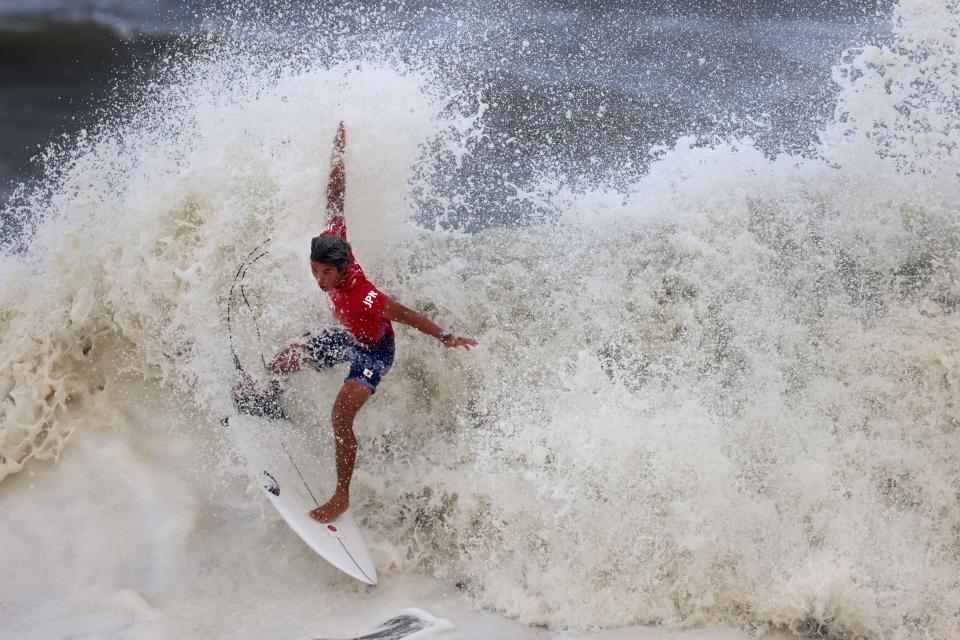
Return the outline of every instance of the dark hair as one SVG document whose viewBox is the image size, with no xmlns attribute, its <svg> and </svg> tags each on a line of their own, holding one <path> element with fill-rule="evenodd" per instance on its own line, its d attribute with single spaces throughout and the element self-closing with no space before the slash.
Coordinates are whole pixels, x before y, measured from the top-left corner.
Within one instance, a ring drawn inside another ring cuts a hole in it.
<svg viewBox="0 0 960 640">
<path fill-rule="evenodd" d="M 330 235 L 322 235 L 313 238 L 311 242 L 311 251 L 310 260 L 335 266 L 341 273 L 352 261 L 350 256 L 351 248 L 349 243 L 339 237 Z"/>
</svg>

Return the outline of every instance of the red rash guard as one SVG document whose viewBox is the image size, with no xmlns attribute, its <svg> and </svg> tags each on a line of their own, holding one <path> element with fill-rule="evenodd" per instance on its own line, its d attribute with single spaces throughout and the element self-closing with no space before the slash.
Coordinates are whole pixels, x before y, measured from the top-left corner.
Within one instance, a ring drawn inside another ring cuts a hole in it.
<svg viewBox="0 0 960 640">
<path fill-rule="evenodd" d="M 361 267 L 356 261 L 351 250 L 350 257 L 352 262 L 346 268 L 340 283 L 333 289 L 327 292 L 331 303 L 333 313 L 337 320 L 361 343 L 372 346 L 380 342 L 388 335 L 393 336 L 392 323 L 382 316 L 387 300 L 387 296 L 375 288 L 366 277 Z M 346 241 L 346 228 L 342 217 L 331 217 L 322 235 L 336 236 Z"/>
</svg>

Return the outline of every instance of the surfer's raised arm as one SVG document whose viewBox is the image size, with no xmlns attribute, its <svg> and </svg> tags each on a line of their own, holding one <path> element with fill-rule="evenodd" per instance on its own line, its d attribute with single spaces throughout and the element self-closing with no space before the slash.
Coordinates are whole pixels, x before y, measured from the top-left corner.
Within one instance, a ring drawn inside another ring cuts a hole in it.
<svg viewBox="0 0 960 640">
<path fill-rule="evenodd" d="M 331 167 L 327 186 L 326 221 L 327 229 L 335 231 L 338 235 L 346 240 L 346 231 L 343 217 L 344 211 L 345 189 L 345 172 L 344 155 L 346 143 L 346 134 L 344 122 L 340 121 L 333 143 L 331 158 Z"/>
</svg>

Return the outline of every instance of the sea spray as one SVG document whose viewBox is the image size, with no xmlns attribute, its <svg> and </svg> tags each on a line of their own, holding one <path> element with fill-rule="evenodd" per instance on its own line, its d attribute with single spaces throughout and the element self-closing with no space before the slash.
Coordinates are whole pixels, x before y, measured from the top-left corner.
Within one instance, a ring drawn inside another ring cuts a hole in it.
<svg viewBox="0 0 960 640">
<path fill-rule="evenodd" d="M 24 260 L 7 273 L 3 293 L 4 451 L 10 473 L 32 456 L 57 455 L 75 423 L 69 413 L 89 394 L 109 394 L 118 372 L 142 377 L 144 392 L 195 406 L 209 419 L 175 426 L 196 436 L 228 409 L 232 369 L 222 317 L 224 297 L 242 255 L 269 237 L 272 251 L 251 276 L 251 292 L 262 323 L 262 344 L 248 331 L 247 347 L 269 353 L 309 329 L 332 322 L 306 268 L 306 243 L 318 226 L 330 136 L 340 118 L 349 129 L 347 216 L 359 259 L 378 286 L 404 304 L 427 312 L 448 329 L 480 338 L 481 347 L 468 353 L 441 350 L 435 342 L 400 327 L 396 366 L 357 421 L 361 452 L 351 503 L 388 575 L 424 572 L 458 584 L 475 603 L 530 624 L 585 629 L 654 623 L 682 626 L 727 622 L 757 631 L 775 628 L 831 637 L 950 638 L 958 634 L 958 477 L 956 404 L 960 388 L 956 223 L 953 113 L 910 94 L 918 41 L 941 79 L 933 91 L 949 97 L 952 63 L 956 8 L 930 3 L 904 3 L 894 46 L 851 53 L 837 71 L 840 93 L 836 119 L 823 133 L 816 157 L 767 156 L 745 138 L 710 145 L 686 136 L 656 150 L 649 171 L 619 191 L 565 179 L 544 162 L 543 180 L 521 186 L 540 213 L 537 224 L 466 234 L 424 230 L 403 222 L 419 214 L 411 192 L 442 199 L 443 176 L 417 184 L 435 141 L 448 135 L 438 152 L 468 158 L 482 124 L 431 71 L 366 60 L 350 65 L 273 66 L 239 56 L 191 62 L 159 86 L 130 121 L 83 142 L 57 178 L 18 205 L 40 221 Z M 326 414 L 340 378 L 305 373 L 290 382 L 289 404 L 305 425 L 327 434 Z M 904 92 L 888 93 L 877 59 L 899 72 Z M 903 99 L 912 101 L 909 122 L 898 119 Z M 20 418 L 25 396 L 35 404 L 27 419 Z M 213 447 L 208 465 L 229 453 Z"/>
<path fill-rule="evenodd" d="M 414 486 L 425 468 L 431 470 L 421 489 L 411 489 L 382 530 L 399 532 L 413 568 L 425 568 L 463 584 L 481 603 L 533 624 L 582 628 L 643 623 L 697 624 L 717 619 L 834 637 L 949 637 L 957 633 L 958 584 L 956 404 L 960 391 L 957 308 L 956 110 L 949 98 L 957 82 L 955 60 L 956 8 L 911 2 L 903 7 L 894 46 L 867 51 L 901 72 L 892 93 L 880 67 L 869 67 L 873 77 L 848 71 L 865 62 L 860 53 L 836 75 L 842 86 L 837 120 L 825 131 L 820 158 L 765 157 L 744 140 L 709 148 L 684 139 L 665 152 L 626 196 L 543 184 L 562 223 L 529 230 L 480 234 L 470 242 L 454 241 L 456 257 L 438 280 L 437 265 L 411 273 L 399 262 L 384 272 L 386 290 L 402 298 L 443 301 L 450 280 L 459 280 L 455 316 L 484 338 L 484 351 L 454 363 L 425 352 L 393 386 L 412 398 L 425 378 L 462 396 L 462 412 L 438 423 L 434 403 L 401 435 L 390 427 L 371 449 L 376 462 L 363 470 L 364 488 Z M 378 405 L 384 426 L 397 419 L 394 405 Z M 394 504 L 383 489 L 371 495 L 374 505 Z M 928 94 L 919 76 L 940 77 Z M 375 527 L 390 510 L 367 519 Z"/>
<path fill-rule="evenodd" d="M 300 296 L 300 324 L 324 316 L 313 298 L 304 299 L 303 248 L 320 228 L 330 138 L 340 118 L 350 122 L 351 154 L 380 160 L 353 163 L 350 183 L 366 187 L 351 190 L 349 208 L 355 246 L 371 255 L 391 235 L 402 233 L 404 185 L 422 144 L 444 135 L 447 127 L 436 119 L 440 109 L 418 71 L 372 62 L 306 68 L 270 65 L 255 57 L 215 53 L 186 67 L 178 62 L 168 70 L 167 85 L 148 90 L 150 97 L 128 118 L 109 123 L 93 135 L 82 134 L 73 148 L 49 152 L 46 180 L 34 189 L 21 189 L 4 213 L 24 220 L 27 236 L 9 242 L 8 248 L 27 245 L 26 255 L 5 267 L 3 294 L 3 377 L 8 391 L 3 406 L 3 475 L 18 470 L 29 457 L 56 457 L 72 427 L 57 418 L 68 398 L 79 400 L 95 386 L 85 368 L 117 340 L 127 343 L 117 369 L 130 368 L 195 396 L 199 404 L 225 410 L 221 387 L 230 369 L 221 318 L 230 277 L 248 250 L 273 235 L 275 254 L 286 256 L 284 276 L 274 274 L 278 290 Z"/>
</svg>

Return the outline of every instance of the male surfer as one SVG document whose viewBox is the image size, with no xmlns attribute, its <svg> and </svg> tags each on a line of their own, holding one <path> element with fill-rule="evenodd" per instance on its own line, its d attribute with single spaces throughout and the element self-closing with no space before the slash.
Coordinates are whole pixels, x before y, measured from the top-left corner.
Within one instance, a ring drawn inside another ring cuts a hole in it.
<svg viewBox="0 0 960 640">
<path fill-rule="evenodd" d="M 329 298 L 333 313 L 341 326 L 315 334 L 307 334 L 302 341 L 285 347 L 267 366 L 269 373 L 288 376 L 306 366 L 322 370 L 343 362 L 350 362 L 350 370 L 333 404 L 332 418 L 336 447 L 337 486 L 331 500 L 310 512 L 311 517 L 323 523 L 331 522 L 347 510 L 349 503 L 349 489 L 356 458 L 357 443 L 353 430 L 353 419 L 391 367 L 394 357 L 394 334 L 391 320 L 406 324 L 438 340 L 447 348 L 463 347 L 468 350 L 477 344 L 476 340 L 447 333 L 433 321 L 391 299 L 372 285 L 355 259 L 347 240 L 344 216 L 345 172 L 343 156 L 346 144 L 345 126 L 340 122 L 335 138 L 327 191 L 326 225 L 322 235 L 312 238 L 310 260 L 313 277 Z"/>
</svg>

